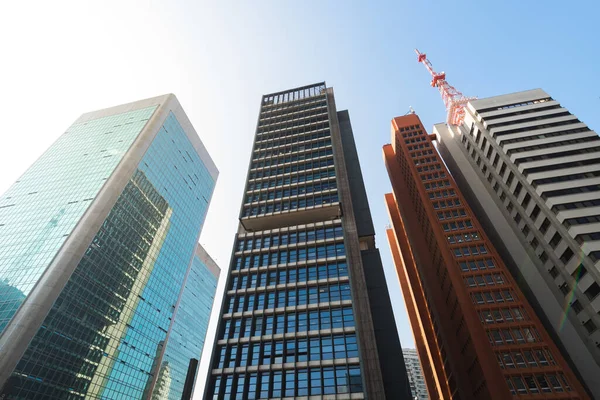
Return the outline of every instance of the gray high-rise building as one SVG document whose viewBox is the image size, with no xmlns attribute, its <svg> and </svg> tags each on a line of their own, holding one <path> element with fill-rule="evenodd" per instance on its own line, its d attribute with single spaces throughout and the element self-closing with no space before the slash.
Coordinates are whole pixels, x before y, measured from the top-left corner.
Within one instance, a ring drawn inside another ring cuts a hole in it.
<svg viewBox="0 0 600 400">
<path fill-rule="evenodd" d="M 420 360 L 416 349 L 411 349 L 403 348 L 402 350 L 412 394 L 414 400 L 428 400 L 429 398 Z"/>
<path fill-rule="evenodd" d="M 324 398 L 347 399 L 410 399 L 410 390 L 379 252 L 375 245 L 373 226 L 348 113 L 336 109 L 333 90 L 321 83 L 263 96 L 232 256 L 205 396 L 212 399 Z"/>
<path fill-rule="evenodd" d="M 181 399 L 190 363 L 200 357 L 220 270 L 197 243 L 216 181 L 218 171 L 175 96 L 166 95 L 84 114 L 30 167 L 0 199 L 0 399 Z"/>
<path fill-rule="evenodd" d="M 505 262 L 518 278 L 524 292 L 549 329 L 563 346 L 562 350 L 592 393 L 600 394 L 600 272 L 598 268 L 600 257 L 600 137 L 543 90 L 536 89 L 522 92 L 471 101 L 466 105 L 464 122 L 459 126 L 435 125 L 434 130 L 440 140 L 440 152 L 463 193 Z"/>
</svg>

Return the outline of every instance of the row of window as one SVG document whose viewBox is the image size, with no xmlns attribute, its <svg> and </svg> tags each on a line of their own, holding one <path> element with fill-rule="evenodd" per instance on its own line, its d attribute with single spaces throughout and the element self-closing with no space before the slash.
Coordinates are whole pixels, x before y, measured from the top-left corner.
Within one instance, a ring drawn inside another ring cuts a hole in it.
<svg viewBox="0 0 600 400">
<path fill-rule="evenodd" d="M 429 171 L 442 170 L 442 168 L 441 164 L 433 164 L 435 165 L 431 165 L 419 166 L 417 167 L 417 171 L 418 173 L 425 172 Z"/>
<path fill-rule="evenodd" d="M 414 145 L 407 145 L 407 150 L 410 152 L 421 149 L 429 148 L 430 146 L 428 142 L 427 141 L 426 143 L 424 138 L 418 138 L 417 137 L 416 142 L 422 142 L 422 143 Z M 407 143 L 411 143 L 411 141 L 404 141 Z"/>
<path fill-rule="evenodd" d="M 324 160 L 314 160 L 303 163 L 283 167 L 283 166 L 257 171 L 250 172 L 249 179 L 254 179 L 268 177 L 278 175 L 287 174 L 326 167 L 335 165 L 333 158 L 329 158 Z M 250 184 L 247 190 L 253 190 L 252 184 Z M 270 182 L 268 183 L 270 188 L 278 185 L 274 183 L 272 187 Z M 257 168 L 253 164 L 252 168 Z"/>
<path fill-rule="evenodd" d="M 490 329 L 487 333 L 489 341 L 493 346 L 521 344 L 541 342 L 541 338 L 539 333 L 535 327 L 521 327 L 523 328 L 499 329 Z"/>
<path fill-rule="evenodd" d="M 567 157 L 575 155 L 582 155 L 580 154 L 599 152 L 600 150 L 600 145 L 595 147 L 585 148 L 581 148 L 573 150 L 567 151 L 560 151 L 552 153 L 526 157 L 518 158 L 514 160 L 515 165 L 519 165 L 520 163 L 529 162 L 559 158 Z"/>
<path fill-rule="evenodd" d="M 506 126 L 515 125 L 531 122 L 542 123 L 543 120 L 554 120 L 561 117 L 565 117 L 571 115 L 569 111 L 562 111 L 558 110 L 551 114 L 538 114 L 538 115 L 525 118 L 519 117 L 515 118 L 511 118 L 507 121 L 488 124 L 488 129 L 494 129 Z"/>
<path fill-rule="evenodd" d="M 505 280 L 503 275 L 499 273 L 492 274 L 488 274 L 472 276 L 465 277 L 465 281 L 468 287 L 487 286 L 501 285 L 505 284 Z"/>
<path fill-rule="evenodd" d="M 446 232 L 454 231 L 459 230 L 463 230 L 472 229 L 473 227 L 472 222 L 469 220 L 463 220 L 465 221 L 460 221 L 447 223 L 443 223 L 442 226 L 443 230 Z"/>
<path fill-rule="evenodd" d="M 549 350 L 545 349 L 537 349 L 535 350 L 530 350 L 506 352 L 501 352 L 497 353 L 497 357 L 499 364 L 502 369 L 531 368 L 545 367 L 556 364 Z"/>
<path fill-rule="evenodd" d="M 420 177 L 422 181 L 436 180 L 446 178 L 446 173 L 444 172 L 433 172 L 435 173 L 423 174 Z"/>
<path fill-rule="evenodd" d="M 445 187 L 450 187 L 451 185 L 449 180 L 445 180 L 441 181 L 428 183 L 425 183 L 424 186 L 427 191 L 432 190 L 434 190 Z"/>
<path fill-rule="evenodd" d="M 413 152 L 411 154 L 412 157 L 419 157 L 427 155 L 431 155 L 434 154 L 433 150 L 429 149 L 425 149 L 425 150 Z"/>
<path fill-rule="evenodd" d="M 509 302 L 514 302 L 515 298 L 510 290 L 500 290 L 502 291 L 480 292 L 476 292 L 470 294 L 474 304 L 480 305 L 483 304 L 489 304 Z"/>
<path fill-rule="evenodd" d="M 490 257 L 485 259 L 473 260 L 460 262 L 459 265 L 462 272 L 476 271 L 481 270 L 493 269 L 496 268 L 494 261 Z"/>
<path fill-rule="evenodd" d="M 320 131 L 329 130 L 330 125 L 328 119 L 319 123 L 313 123 L 309 125 L 298 126 L 289 128 L 285 130 L 281 130 L 274 132 L 258 132 L 257 137 L 256 135 L 257 140 L 269 140 L 280 139 L 284 137 L 293 137 L 302 134 Z"/>
<path fill-rule="evenodd" d="M 589 185 L 578 187 L 574 187 L 568 188 L 549 191 L 543 192 L 541 197 L 545 200 L 551 197 L 570 195 L 576 194 L 593 192 L 600 191 L 600 184 L 595 184 L 593 185 Z"/>
<path fill-rule="evenodd" d="M 283 198 L 293 196 L 300 196 L 311 193 L 325 191 L 337 188 L 337 183 L 335 179 L 322 182 L 318 182 L 302 185 L 293 186 L 288 188 L 269 191 L 264 191 L 259 193 L 247 195 L 246 197 L 245 204 L 261 201 L 265 201 Z"/>
<path fill-rule="evenodd" d="M 578 209 L 590 207 L 600 206 L 600 198 L 594 199 L 589 200 L 572 202 L 568 203 L 558 204 L 553 206 L 552 209 L 553 212 L 557 213 L 561 211 L 568 210 Z"/>
<path fill-rule="evenodd" d="M 311 124 L 324 124 L 329 122 L 327 110 L 323 110 L 323 112 L 314 116 L 301 119 L 282 118 L 282 122 L 278 123 L 272 123 L 268 125 L 260 127 L 257 129 L 258 134 L 263 134 L 280 130 L 286 130 L 289 134 L 289 131 L 299 127 L 304 127 Z"/>
<path fill-rule="evenodd" d="M 297 209 L 300 208 L 311 207 L 326 204 L 332 204 L 338 202 L 339 198 L 337 193 L 329 194 L 318 195 L 296 200 L 288 200 L 272 204 L 243 208 L 242 217 L 254 216 L 263 214 Z"/>
<path fill-rule="evenodd" d="M 326 140 L 321 140 L 310 143 L 295 145 L 290 146 L 277 149 L 256 151 L 257 152 L 253 153 L 252 160 L 256 160 L 264 158 L 283 156 L 287 154 L 291 154 L 319 148 L 326 147 L 331 145 L 331 139 L 324 139 Z"/>
<path fill-rule="evenodd" d="M 507 155 L 511 156 L 511 154 L 542 149 L 557 147 L 575 144 L 588 142 L 593 141 L 600 140 L 600 136 L 596 135 L 580 138 L 560 141 L 540 144 L 511 149 L 507 150 Z"/>
<path fill-rule="evenodd" d="M 282 289 L 265 293 L 230 296 L 227 304 L 227 313 L 269 309 L 292 306 L 323 303 L 348 300 L 351 300 L 350 286 L 346 283 L 340 284 L 319 284 L 321 285 L 302 288 L 294 288 Z"/>
<path fill-rule="evenodd" d="M 310 261 L 326 258 L 344 257 L 346 254 L 343 242 L 331 244 L 305 247 L 301 248 L 291 248 L 251 255 L 239 256 L 235 256 L 233 264 L 233 269 L 238 270 L 282 264 Z"/>
<path fill-rule="evenodd" d="M 547 129 L 561 126 L 578 124 L 582 122 L 577 119 L 573 118 L 565 121 L 546 123 L 533 126 L 529 126 L 521 128 L 512 129 L 498 132 L 493 132 L 492 135 L 493 138 L 497 138 L 497 136 L 507 135 L 517 133 L 527 132 L 531 132 L 537 130 Z"/>
<path fill-rule="evenodd" d="M 324 170 L 315 172 L 283 177 L 278 179 L 274 179 L 267 181 L 252 183 L 248 185 L 248 191 L 271 188 L 278 186 L 294 184 L 308 182 L 315 180 L 331 177 L 335 177 L 335 169 L 331 168 Z M 333 159 L 332 162 L 333 165 Z"/>
<path fill-rule="evenodd" d="M 324 130 L 315 131 L 311 133 L 304 134 L 296 136 L 289 136 L 282 138 L 278 135 L 276 138 L 262 137 L 257 138 L 257 141 L 254 150 L 264 149 L 303 142 L 331 136 L 328 129 L 322 129 Z"/>
<path fill-rule="evenodd" d="M 411 126 L 401 127 L 399 128 L 399 132 L 408 132 L 401 135 L 404 137 L 410 137 L 415 136 L 422 135 L 423 131 L 419 130 L 416 129 L 420 129 L 420 125 L 409 125 Z"/>
<path fill-rule="evenodd" d="M 479 233 L 475 231 L 476 232 L 470 232 L 462 234 L 448 235 L 447 238 L 449 244 L 452 244 L 468 242 L 481 240 Z"/>
<path fill-rule="evenodd" d="M 570 174 L 568 175 L 558 176 L 532 180 L 532 186 L 536 188 L 540 185 L 552 183 L 569 182 L 569 181 L 585 179 L 594 178 L 600 176 L 600 171 L 590 171 L 590 172 Z"/>
<path fill-rule="evenodd" d="M 487 248 L 483 245 L 479 245 L 477 246 L 469 246 L 457 247 L 453 249 L 453 250 L 455 257 L 463 257 L 483 255 L 488 253 Z"/>
<path fill-rule="evenodd" d="M 325 90 L 325 84 L 319 84 L 314 86 L 299 88 L 299 89 L 283 93 L 275 93 L 277 94 L 263 96 L 263 104 L 261 107 L 262 110 L 282 110 L 295 108 L 300 105 L 309 104 L 315 100 L 319 100 L 320 98 L 324 98 L 323 94 Z M 287 103 L 295 100 L 295 104 L 286 104 L 275 107 L 271 106 L 278 104 Z"/>
<path fill-rule="evenodd" d="M 488 112 L 500 110 L 513 109 L 511 108 L 526 106 L 541 103 L 554 100 L 551 97 L 545 98 L 526 102 L 520 103 L 515 103 L 508 105 L 498 107 L 494 107 L 478 110 L 478 113 L 481 114 Z M 508 115 L 514 115 L 512 114 L 499 114 L 495 116 L 482 117 L 485 121 L 497 118 L 504 118 Z M 539 109 L 534 109 L 535 112 L 539 111 Z M 527 111 L 521 111 L 521 113 L 525 113 Z"/>
<path fill-rule="evenodd" d="M 466 217 L 466 213 L 464 209 L 460 208 L 460 209 L 449 210 L 444 212 L 437 212 L 437 214 L 438 220 L 442 220 L 453 219 L 462 218 Z"/>
<path fill-rule="evenodd" d="M 500 308 L 489 310 L 482 310 L 478 311 L 480 318 L 481 322 L 487 324 L 501 323 L 518 321 L 529 320 L 529 318 L 525 310 L 521 308 L 512 308 Z"/>
<path fill-rule="evenodd" d="M 524 168 L 523 172 L 524 176 L 527 176 L 534 173 L 562 169 L 584 166 L 597 164 L 600 163 L 600 158 L 594 158 L 592 159 L 586 159 L 569 162 L 556 162 L 538 167 Z"/>
<path fill-rule="evenodd" d="M 430 192 L 428 195 L 429 199 L 433 200 L 434 199 L 438 199 L 451 197 L 455 197 L 456 195 L 455 190 L 453 189 L 449 189 L 447 190 L 445 189 L 440 191 Z"/>
<path fill-rule="evenodd" d="M 327 106 L 324 98 L 313 97 L 306 100 L 297 102 L 290 104 L 285 104 L 285 105 L 276 107 L 272 106 L 273 102 L 271 100 L 271 106 L 261 109 L 260 119 L 265 119 L 272 118 L 288 114 L 297 113 L 303 111 Z M 265 100 L 265 104 L 268 104 L 267 98 Z"/>
<path fill-rule="evenodd" d="M 588 232 L 590 233 L 580 234 L 575 237 L 575 239 L 578 243 L 582 244 L 587 241 L 595 241 L 600 240 L 600 232 Z M 573 253 L 571 250 L 571 255 L 572 257 Z"/>
<path fill-rule="evenodd" d="M 515 376 L 506 379 L 512 395 L 538 394 L 543 393 L 562 393 L 566 391 L 572 391 L 564 375 L 562 374 L 536 374 L 535 377 L 533 375 Z"/>
<path fill-rule="evenodd" d="M 218 351 L 219 356 L 216 367 L 220 369 L 227 368 L 288 363 L 354 358 L 359 356 L 356 334 L 340 334 L 339 335 L 305 338 L 268 341 L 259 343 L 219 346 Z"/>
<path fill-rule="evenodd" d="M 250 250 L 255 249 L 265 249 L 282 245 L 310 242 L 317 240 L 339 238 L 343 238 L 343 230 L 341 225 L 336 226 L 309 228 L 292 232 L 283 232 L 270 235 L 266 234 L 245 239 L 238 239 L 236 246 L 236 251 Z"/>
<path fill-rule="evenodd" d="M 562 136 L 567 136 L 571 134 L 590 131 L 591 130 L 587 127 L 580 128 L 565 130 L 541 134 L 526 136 L 521 136 L 514 138 L 506 140 L 501 140 L 499 144 L 503 147 L 510 144 L 522 142 L 548 138 Z"/>
<path fill-rule="evenodd" d="M 259 161 L 254 161 L 251 165 L 251 169 L 261 168 L 273 166 L 277 166 L 281 164 L 289 163 L 298 161 L 302 161 L 321 157 L 325 157 L 333 154 L 332 148 L 317 151 L 302 153 L 291 156 L 281 157 Z"/>
<path fill-rule="evenodd" d="M 260 134 L 272 132 L 280 130 L 284 130 L 288 131 L 294 128 L 312 124 L 320 123 L 329 122 L 329 116 L 327 113 L 327 109 L 321 109 L 314 115 L 305 117 L 301 119 L 283 118 L 278 122 L 273 122 L 267 125 L 264 125 L 258 128 L 258 133 Z"/>
<path fill-rule="evenodd" d="M 213 400 L 247 400 L 302 396 L 318 396 L 362 392 L 362 380 L 359 366 L 339 366 L 335 367 L 314 368 L 284 371 L 262 372 L 221 376 L 215 378 L 215 385 L 212 396 Z"/>
<path fill-rule="evenodd" d="M 341 328 L 350 328 L 356 326 L 351 305 L 337 308 L 296 312 L 291 312 L 283 314 L 228 319 L 223 323 L 224 328 L 219 339 L 241 338 L 267 335 L 289 333 L 314 331 Z"/>
<path fill-rule="evenodd" d="M 299 282 L 304 282 L 323 279 L 333 279 L 348 276 L 348 270 L 345 262 L 334 262 L 326 264 L 322 264 L 311 266 L 293 267 L 274 271 L 256 272 L 245 275 L 234 275 L 229 286 L 229 290 L 256 288 L 280 284 L 289 284 Z"/>
<path fill-rule="evenodd" d="M 302 110 L 296 109 L 293 114 L 287 114 L 284 116 L 283 114 L 275 115 L 268 116 L 264 115 L 260 117 L 259 127 L 261 127 L 277 123 L 287 122 L 288 121 L 298 119 L 304 119 L 308 117 L 311 117 L 328 112 L 326 106 L 323 101 L 322 103 L 313 104 L 310 108 Z"/>
<path fill-rule="evenodd" d="M 458 198 L 454 198 L 454 199 L 443 200 L 437 201 L 432 202 L 433 208 L 437 210 L 438 209 L 440 209 L 456 207 L 460 206 L 461 204 L 460 200 Z"/>
<path fill-rule="evenodd" d="M 438 159 L 435 157 L 424 157 L 426 158 L 413 159 L 414 164 L 418 166 L 419 165 L 425 164 L 434 163 L 438 162 Z"/>
</svg>

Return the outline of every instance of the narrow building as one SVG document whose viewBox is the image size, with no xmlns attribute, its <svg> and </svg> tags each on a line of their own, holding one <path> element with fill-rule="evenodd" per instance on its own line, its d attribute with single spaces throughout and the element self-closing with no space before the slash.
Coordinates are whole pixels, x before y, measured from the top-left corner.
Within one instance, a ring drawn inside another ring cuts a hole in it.
<svg viewBox="0 0 600 400">
<path fill-rule="evenodd" d="M 563 357 L 520 289 L 447 170 L 432 142 L 434 137 L 427 134 L 418 116 L 412 114 L 392 119 L 392 143 L 383 147 L 384 158 L 394 192 L 385 196 L 392 224 L 387 234 L 400 281 L 430 397 L 434 399 L 478 399 L 539 398 L 589 399 L 586 391 Z"/>
<path fill-rule="evenodd" d="M 411 349 L 403 348 L 402 350 L 410 384 L 414 400 L 428 400 L 427 388 L 423 374 L 421 364 L 418 353 L 415 349 Z"/>
<path fill-rule="evenodd" d="M 323 83 L 263 95 L 239 219 L 239 228 L 236 234 L 205 396 L 211 399 L 321 398 L 326 399 L 410 399 L 410 390 L 379 252 L 375 245 L 373 224 L 366 195 L 348 112 L 337 111 L 333 91 Z"/>
</svg>

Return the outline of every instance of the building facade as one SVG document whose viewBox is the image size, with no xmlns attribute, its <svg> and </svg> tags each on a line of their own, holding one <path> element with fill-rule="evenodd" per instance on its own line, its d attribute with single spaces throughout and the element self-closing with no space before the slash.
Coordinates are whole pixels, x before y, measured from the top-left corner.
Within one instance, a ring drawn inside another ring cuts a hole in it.
<svg viewBox="0 0 600 400">
<path fill-rule="evenodd" d="M 589 399 L 587 393 L 563 357 L 518 286 L 463 197 L 432 143 L 433 137 L 427 134 L 418 116 L 413 114 L 392 120 L 392 143 L 383 147 L 384 157 L 394 192 L 385 196 L 392 224 L 387 233 L 424 372 L 429 394 L 432 399 L 485 399 L 536 398 Z"/>
<path fill-rule="evenodd" d="M 410 384 L 413 397 L 414 400 L 427 400 L 429 399 L 420 361 L 418 354 L 416 349 L 411 349 L 403 348 L 402 350 Z"/>
<path fill-rule="evenodd" d="M 472 101 L 466 107 L 464 123 L 459 126 L 436 125 L 433 130 L 440 138 L 440 150 L 452 174 L 513 274 L 519 277 L 538 313 L 544 317 L 546 326 L 562 343 L 566 354 L 593 393 L 600 393 L 600 275 L 597 264 L 600 254 L 600 137 L 544 91 L 538 89 Z"/>
<path fill-rule="evenodd" d="M 263 96 L 233 252 L 205 396 L 212 399 L 323 398 L 348 399 L 409 399 L 410 391 L 379 253 L 374 241 L 374 231 L 348 113 L 337 111 L 332 89 L 321 83 Z"/>
<path fill-rule="evenodd" d="M 82 115 L 19 179 L 0 199 L 0 334 L 0 397 L 22 399 L 145 398 L 180 399 L 189 361 L 202 344 L 198 336 L 182 339 L 181 335 L 191 323 L 186 314 L 201 308 L 190 299 L 191 294 L 212 300 L 214 293 L 214 277 L 208 277 L 194 257 L 198 240 L 218 173 L 215 166 L 175 96 L 166 95 Z M 198 318 L 206 318 L 211 311 L 202 309 Z"/>
</svg>

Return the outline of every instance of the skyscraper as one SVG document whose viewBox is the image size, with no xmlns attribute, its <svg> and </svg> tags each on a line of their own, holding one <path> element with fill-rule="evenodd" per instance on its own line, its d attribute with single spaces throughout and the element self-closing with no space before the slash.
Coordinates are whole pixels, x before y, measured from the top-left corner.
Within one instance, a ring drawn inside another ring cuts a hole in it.
<svg viewBox="0 0 600 400">
<path fill-rule="evenodd" d="M 429 399 L 420 361 L 417 351 L 414 349 L 403 348 L 402 350 L 410 384 L 411 386 L 411 391 L 415 400 L 427 400 Z"/>
<path fill-rule="evenodd" d="M 441 153 L 457 183 L 507 265 L 528 290 L 529 296 L 539 315 L 544 316 L 549 330 L 560 339 L 566 352 L 593 393 L 600 393 L 600 274 L 597 267 L 600 255 L 600 137 L 544 91 L 536 89 L 527 91 L 472 101 L 465 108 L 464 122 L 458 126 L 435 125 L 434 132 L 439 135 Z"/>
<path fill-rule="evenodd" d="M 348 112 L 337 111 L 332 88 L 319 83 L 263 96 L 232 257 L 205 397 L 215 399 L 259 399 L 290 397 L 332 398 L 409 399 L 410 391 L 379 252 L 375 245 L 373 227 Z"/>
<path fill-rule="evenodd" d="M 218 268 L 196 246 L 218 173 L 215 166 L 174 95 L 166 95 L 82 115 L 19 179 L 0 199 L 0 397 L 25 399 L 148 398 L 179 399 L 190 358 L 199 357 L 204 333 L 187 334 L 198 330 L 196 317 L 206 323 L 214 294 Z M 205 299 L 202 304 L 197 303 L 196 296 Z"/>
<path fill-rule="evenodd" d="M 536 395 L 568 399 L 588 399 L 587 395 L 579 380 L 568 365 L 519 288 L 449 174 L 417 114 L 392 119 L 392 143 L 383 147 L 384 157 L 394 192 L 385 196 L 393 227 L 387 232 L 428 388 L 431 399 L 503 399 Z"/>
</svg>

